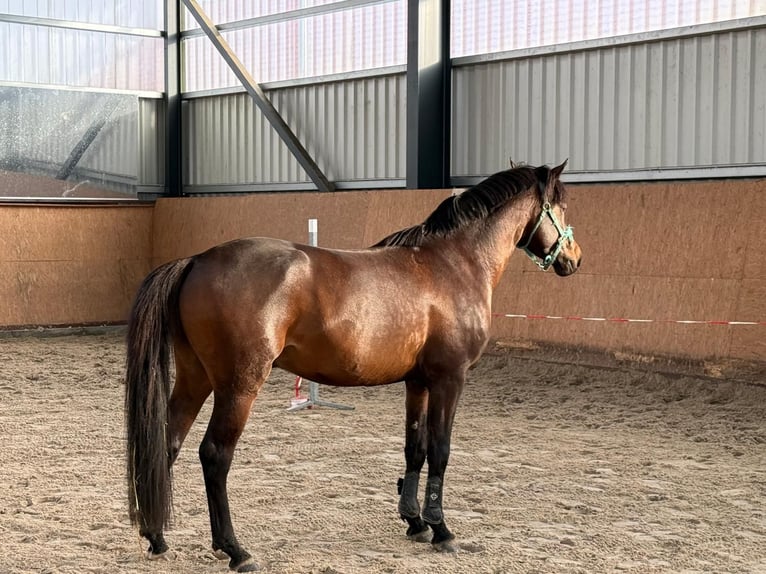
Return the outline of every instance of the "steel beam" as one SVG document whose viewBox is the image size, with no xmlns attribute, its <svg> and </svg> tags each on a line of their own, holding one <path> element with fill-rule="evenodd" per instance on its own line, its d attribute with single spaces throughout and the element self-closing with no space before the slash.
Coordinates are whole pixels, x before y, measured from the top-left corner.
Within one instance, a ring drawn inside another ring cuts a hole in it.
<svg viewBox="0 0 766 574">
<path fill-rule="evenodd" d="M 221 24 L 216 27 L 221 32 L 238 30 L 293 20 L 323 15 L 335 12 L 382 4 L 395 1 L 396 0 L 336 0 L 334 2 L 290 10 Z M 203 35 L 204 31 L 196 29 L 182 31 L 182 38 L 186 38 Z"/>
<path fill-rule="evenodd" d="M 151 29 L 126 27 L 80 21 L 75 21 L 59 19 L 20 15 L 4 13 L 0 13 L 0 22 L 27 25 L 76 30 L 74 31 L 95 32 L 111 34 L 158 38 L 163 35 L 162 31 Z M 167 0 L 171 2 L 174 0 Z"/>
<path fill-rule="evenodd" d="M 450 0 L 408 0 L 407 91 L 407 164 L 406 169 L 407 187 L 412 189 L 443 188 L 449 186 L 450 158 L 450 101 L 451 79 L 450 38 Z"/>
<path fill-rule="evenodd" d="M 165 63 L 165 95 L 166 99 L 165 120 L 165 184 L 166 194 L 172 196 L 181 196 L 183 189 L 183 154 L 182 119 L 181 74 L 181 15 L 180 0 L 166 0 L 165 5 L 165 28 L 166 32 L 164 41 Z"/>
<path fill-rule="evenodd" d="M 102 88 L 79 86 L 69 86 L 61 84 L 51 84 L 10 81 L 0 80 L 0 89 L 7 88 L 15 88 L 31 90 L 46 90 L 87 93 L 131 95 L 141 98 L 152 99 L 162 99 L 164 96 L 163 92 L 158 91 L 140 90 L 122 89 Z"/>
<path fill-rule="evenodd" d="M 183 0 L 183 2 L 217 50 L 243 85 L 255 103 L 260 109 L 316 186 L 321 191 L 332 191 L 334 187 L 317 165 L 265 94 L 261 88 L 244 66 L 196 0 Z"/>
</svg>

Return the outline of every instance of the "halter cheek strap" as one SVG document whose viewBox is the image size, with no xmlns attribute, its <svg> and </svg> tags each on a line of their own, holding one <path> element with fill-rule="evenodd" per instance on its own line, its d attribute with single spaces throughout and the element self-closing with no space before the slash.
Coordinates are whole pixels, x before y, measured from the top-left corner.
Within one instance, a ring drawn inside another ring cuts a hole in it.
<svg viewBox="0 0 766 574">
<path fill-rule="evenodd" d="M 565 243 L 573 240 L 573 229 L 571 226 L 563 227 L 558 220 L 549 202 L 545 202 L 542 207 L 542 211 L 525 244 L 520 247 L 535 264 L 544 271 L 548 270 L 558 256 Z M 529 245 L 546 217 L 550 219 L 557 231 L 559 236 L 557 241 L 550 253 L 543 258 L 536 255 L 529 249 Z"/>
</svg>

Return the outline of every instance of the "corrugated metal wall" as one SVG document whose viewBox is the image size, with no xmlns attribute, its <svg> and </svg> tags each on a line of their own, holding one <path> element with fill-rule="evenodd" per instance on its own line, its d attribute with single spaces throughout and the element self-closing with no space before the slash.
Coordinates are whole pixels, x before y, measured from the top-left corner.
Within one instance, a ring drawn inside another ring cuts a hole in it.
<svg viewBox="0 0 766 574">
<path fill-rule="evenodd" d="M 0 82 L 23 83 L 131 90 L 162 90 L 164 85 L 163 43 L 161 38 L 128 36 L 0 22 Z"/>
<path fill-rule="evenodd" d="M 609 171 L 663 168 L 766 164 L 766 26 L 690 37 L 464 65 L 454 68 L 453 87 L 452 176 L 472 176 L 493 173 L 507 164 L 509 158 L 534 164 L 557 162 L 569 157 L 569 171 Z"/>
<path fill-rule="evenodd" d="M 334 12 L 272 22 L 237 30 L 222 31 L 222 35 L 255 79 L 261 83 L 320 76 L 406 64 L 406 2 L 402 0 L 387 0 L 379 4 L 369 4 Z M 205 36 L 185 37 L 183 44 L 185 58 L 184 91 L 197 91 L 241 85 L 237 79 Z M 236 2 L 202 1 L 202 8 L 216 24 L 272 14 L 276 15 L 309 7 L 332 4 L 328 1 L 284 0 L 260 0 L 256 2 Z M 187 22 L 193 28 L 198 27 L 187 11 L 183 9 Z"/>
<path fill-rule="evenodd" d="M 509 51 L 542 46 L 550 46 L 600 38 L 610 38 L 650 31 L 672 29 L 766 14 L 766 2 L 762 0 L 514 0 L 451 0 L 451 52 L 454 57 Z"/>
<path fill-rule="evenodd" d="M 451 176 L 456 184 L 497 171 L 511 158 L 532 163 L 553 163 L 569 157 L 569 171 L 620 179 L 622 171 L 643 177 L 642 170 L 667 170 L 656 177 L 672 177 L 683 168 L 756 167 L 747 174 L 766 174 L 766 16 L 756 16 L 712 28 L 708 25 L 670 30 L 661 36 L 607 38 L 565 47 L 557 46 L 457 59 L 453 71 Z M 403 185 L 406 175 L 406 78 L 402 67 L 338 75 L 316 84 L 295 80 L 264 85 L 272 101 L 328 178 L 344 187 Z M 184 104 L 185 185 L 189 191 L 214 191 L 213 186 L 283 185 L 312 188 L 303 170 L 245 93 L 207 96 L 187 92 Z M 0 22 L 0 81 L 141 89 L 162 85 L 161 40 Z M 21 105 L 14 104 L 9 92 L 0 93 L 0 161 L 9 166 L 25 161 L 40 169 L 62 164 L 108 95 L 54 90 L 24 88 L 19 92 Z M 117 111 L 77 167 L 83 176 L 111 175 L 143 185 L 163 185 L 164 107 L 145 93 L 131 95 L 130 111 Z M 45 0 L 31 3 L 0 0 L 0 11 L 53 18 L 86 18 L 96 22 L 156 26 L 162 4 L 152 0 L 127 0 L 112 7 L 102 2 L 86 2 L 104 10 Z M 326 36 L 307 34 L 306 46 L 323 45 L 318 39 L 336 42 L 335 29 L 317 23 L 350 20 L 368 43 L 370 26 L 381 33 L 374 46 L 402 45 L 399 20 L 404 17 L 403 0 L 336 13 L 297 19 L 291 23 L 315 32 L 321 28 Z M 510 16 L 515 23 L 535 22 L 535 12 L 503 4 L 505 16 L 481 20 L 498 33 L 499 20 Z M 247 15 L 232 5 L 212 1 L 206 5 L 224 20 Z M 246 60 L 259 61 L 254 49 L 271 53 L 269 45 L 238 46 Z M 762 0 L 735 6 L 751 15 L 763 12 Z M 185 69 L 210 74 L 217 70 L 189 60 Z M 466 32 L 480 13 L 462 11 Z M 187 48 L 197 41 L 212 51 L 206 38 L 191 38 L 184 41 Z M 716 11 L 727 7 L 735 14 L 734 4 L 715 0 Z M 340 58 L 342 50 L 324 50 L 324 58 Z M 577 21 L 560 17 L 560 24 L 579 29 Z M 372 14 L 390 15 L 379 28 Z M 649 4 L 623 0 L 633 10 Z M 668 13 L 680 19 L 680 4 Z M 362 43 L 361 52 L 373 53 L 367 43 Z M 286 8 L 274 0 L 268 9 Z M 252 4 L 253 15 L 266 7 Z M 297 54 L 289 51 L 278 57 L 289 58 Z M 241 37 L 256 38 L 251 29 Z M 616 27 L 622 20 L 606 18 Z M 474 7 L 490 6 L 476 1 Z"/>
<path fill-rule="evenodd" d="M 163 3 L 156 0 L 118 0 L 114 1 L 96 0 L 0 0 L 0 13 L 14 14 L 25 16 L 49 18 L 130 27 L 161 29 L 163 25 Z"/>
<path fill-rule="evenodd" d="M 268 96 L 330 181 L 377 180 L 403 179 L 405 175 L 406 141 L 406 79 L 403 73 L 398 74 L 305 85 L 267 89 Z M 246 93 L 190 99 L 184 104 L 185 154 L 187 158 L 185 184 L 193 186 L 199 185 L 308 182 L 308 177 Z"/>
<path fill-rule="evenodd" d="M 161 38 L 130 36 L 14 23 L 0 22 L 0 81 L 105 88 L 161 91 L 164 85 L 163 42 Z M 155 0 L 121 0 L 117 2 L 96 1 L 26 0 L 0 0 L 0 13 L 116 26 L 155 29 L 163 29 L 162 3 Z"/>
</svg>

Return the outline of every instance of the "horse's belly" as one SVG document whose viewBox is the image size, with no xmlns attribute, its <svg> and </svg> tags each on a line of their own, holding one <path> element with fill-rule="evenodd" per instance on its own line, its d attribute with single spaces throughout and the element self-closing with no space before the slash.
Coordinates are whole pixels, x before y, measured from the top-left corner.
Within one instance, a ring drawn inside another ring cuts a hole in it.
<svg viewBox="0 0 766 574">
<path fill-rule="evenodd" d="M 341 386 L 367 386 L 387 384 L 403 380 L 406 374 L 414 368 L 426 337 L 413 332 L 405 336 L 391 336 L 386 338 L 378 334 L 363 335 L 357 334 L 347 337 L 334 337 L 330 332 L 327 336 L 313 337 L 307 340 L 289 342 L 274 364 L 279 367 L 316 382 Z"/>
</svg>

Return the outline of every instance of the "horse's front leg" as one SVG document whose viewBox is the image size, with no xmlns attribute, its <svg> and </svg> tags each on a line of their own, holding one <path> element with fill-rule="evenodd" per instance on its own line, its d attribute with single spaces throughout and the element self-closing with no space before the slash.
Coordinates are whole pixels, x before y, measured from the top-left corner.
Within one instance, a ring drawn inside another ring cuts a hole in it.
<svg viewBox="0 0 766 574">
<path fill-rule="evenodd" d="M 426 459 L 426 453 L 428 433 L 427 424 L 428 391 L 420 381 L 413 379 L 406 381 L 406 409 L 405 450 L 406 470 L 404 478 L 399 480 L 399 490 L 400 498 L 398 509 L 401 518 L 407 522 L 409 526 L 407 532 L 408 538 L 420 542 L 430 542 L 429 528 L 421 518 L 418 497 L 418 490 L 420 473 Z"/>
<path fill-rule="evenodd" d="M 422 518 L 432 529 L 434 533 L 432 543 L 435 549 L 444 552 L 454 552 L 459 548 L 453 542 L 454 536 L 445 524 L 442 505 L 443 499 L 444 476 L 449 458 L 452 427 L 457 406 L 464 382 L 464 377 L 446 377 L 434 380 L 429 389 L 428 420 L 428 444 L 427 448 L 428 474 Z"/>
</svg>

